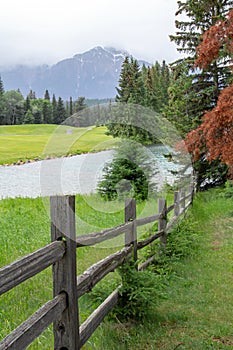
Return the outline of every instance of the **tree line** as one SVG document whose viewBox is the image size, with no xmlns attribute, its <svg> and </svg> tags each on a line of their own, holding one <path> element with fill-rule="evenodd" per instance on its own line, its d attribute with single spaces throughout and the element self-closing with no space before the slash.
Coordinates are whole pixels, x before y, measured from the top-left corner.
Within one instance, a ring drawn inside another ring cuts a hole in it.
<svg viewBox="0 0 233 350">
<path fill-rule="evenodd" d="M 233 13 L 231 9 L 233 5 L 233 0 L 179 0 L 176 15 L 176 33 L 170 36 L 170 40 L 175 43 L 179 52 L 183 53 L 184 57 L 168 65 L 163 61 L 161 65 L 157 62 L 149 67 L 140 67 L 137 61 L 131 57 L 126 57 L 122 65 L 116 97 L 116 101 L 128 105 L 140 105 L 149 108 L 156 113 L 160 113 L 168 119 L 176 128 L 183 138 L 193 160 L 193 164 L 196 174 L 198 188 L 203 189 L 224 183 L 229 176 L 233 178 L 232 137 L 232 106 L 232 58 L 233 50 L 232 39 Z M 144 129 L 130 124 L 130 116 L 126 116 L 124 122 L 111 121 L 111 102 L 105 110 L 99 106 L 93 107 L 95 112 L 87 114 L 80 113 L 78 101 L 75 108 L 73 101 L 63 102 L 60 97 L 57 102 L 54 95 L 51 101 L 47 93 L 43 99 L 36 99 L 31 92 L 25 100 L 19 91 L 4 92 L 3 84 L 0 79 L 0 124 L 12 124 L 33 122 L 60 123 L 73 113 L 77 112 L 77 126 L 107 123 L 109 134 L 142 142 L 146 144 L 156 142 Z M 85 106 L 85 100 L 81 100 L 81 111 Z"/>
<path fill-rule="evenodd" d="M 56 98 L 54 93 L 50 99 L 49 91 L 46 89 L 44 94 L 44 98 L 37 98 L 35 93 L 31 90 L 25 99 L 19 89 L 15 90 L 5 91 L 3 82 L 0 76 L 0 125 L 8 125 L 31 124 L 60 124 L 76 112 L 80 111 L 87 107 L 85 101 L 85 97 L 78 97 L 78 100 L 73 101 L 71 96 L 69 101 L 65 101 L 60 97 Z"/>
<path fill-rule="evenodd" d="M 82 127 L 84 126 L 104 124 L 108 121 L 111 108 L 111 103 L 115 101 L 120 102 L 140 104 L 151 108 L 156 111 L 161 111 L 163 105 L 168 103 L 168 94 L 167 90 L 171 79 L 171 72 L 164 60 L 162 64 L 156 62 L 154 66 L 148 67 L 144 66 L 141 68 L 136 60 L 131 57 L 126 57 L 123 63 L 118 86 L 116 99 L 107 99 L 102 101 L 94 100 L 86 100 L 85 97 L 79 97 L 74 102 L 71 96 L 69 101 L 65 101 L 60 97 L 56 98 L 54 94 L 51 96 L 46 88 L 43 98 L 37 98 L 35 93 L 31 90 L 25 99 L 19 90 L 4 91 L 4 84 L 0 76 L 0 125 L 33 124 L 60 124 L 73 115 L 73 125 Z M 81 113 L 88 106 L 92 107 L 85 110 L 85 113 Z M 104 101 L 104 107 L 100 104 Z"/>
<path fill-rule="evenodd" d="M 178 6 L 176 25 L 176 33 L 170 36 L 170 40 L 175 43 L 179 52 L 184 53 L 184 57 L 172 63 L 167 67 L 164 63 L 162 69 L 157 65 L 151 68 L 145 69 L 145 66 L 140 72 L 136 61 L 127 59 L 123 63 L 116 100 L 127 104 L 134 103 L 149 107 L 165 116 L 175 127 L 184 139 L 193 160 L 193 164 L 196 175 L 198 189 L 203 189 L 224 183 L 229 176 L 233 178 L 232 137 L 232 110 L 233 106 L 232 97 L 232 58 L 233 50 L 232 39 L 233 11 L 230 11 L 233 6 L 233 1 L 227 0 L 188 0 L 177 2 Z M 141 135 L 141 140 L 152 141 L 144 131 L 127 125 L 120 125 L 115 121 L 109 127 L 109 133 L 115 136 L 121 136 L 136 139 Z"/>
</svg>

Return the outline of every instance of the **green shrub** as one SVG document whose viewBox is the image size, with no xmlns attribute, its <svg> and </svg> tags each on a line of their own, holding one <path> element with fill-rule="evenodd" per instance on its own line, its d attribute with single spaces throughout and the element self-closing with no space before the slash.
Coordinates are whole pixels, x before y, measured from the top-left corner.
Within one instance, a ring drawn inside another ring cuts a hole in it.
<svg viewBox="0 0 233 350">
<path fill-rule="evenodd" d="M 144 200 L 148 198 L 149 191 L 152 185 L 151 185 L 150 181 L 154 172 L 152 168 L 152 162 L 150 162 L 150 155 L 146 149 L 142 148 L 142 146 L 134 141 L 130 140 L 123 140 L 119 143 L 119 147 L 115 152 L 114 158 L 104 169 L 103 179 L 98 183 L 98 193 L 106 200 L 114 200 L 117 198 L 122 199 L 126 197 L 131 197 L 140 200 Z"/>
<path fill-rule="evenodd" d="M 122 279 L 122 286 L 119 291 L 120 296 L 119 301 L 117 305 L 114 310 L 114 315 L 122 322 L 129 320 L 140 320 L 150 315 L 151 310 L 154 310 L 157 304 L 159 299 L 163 296 L 163 284 L 161 280 L 161 276 L 148 269 L 145 271 L 137 271 L 134 265 L 132 264 L 125 263 L 118 269 Z"/>
<path fill-rule="evenodd" d="M 223 193 L 224 198 L 233 198 L 233 182 L 231 180 L 227 180 L 225 184 L 224 189 L 222 193 Z"/>
</svg>

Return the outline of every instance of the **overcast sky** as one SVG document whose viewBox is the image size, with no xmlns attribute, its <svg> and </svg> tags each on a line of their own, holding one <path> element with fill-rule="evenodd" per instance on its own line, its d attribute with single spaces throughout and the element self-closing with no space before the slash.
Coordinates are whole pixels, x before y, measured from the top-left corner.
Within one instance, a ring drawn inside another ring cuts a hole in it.
<svg viewBox="0 0 233 350">
<path fill-rule="evenodd" d="M 44 63 L 51 64 L 63 59 L 88 50 L 96 46 L 110 46 L 127 50 L 135 57 L 139 59 L 144 59 L 152 63 L 165 59 L 168 62 L 172 62 L 179 57 L 174 43 L 170 42 L 168 35 L 175 33 L 175 13 L 177 9 L 177 0 L 55 0 L 8 0 L 1 4 L 0 19 L 0 66 L 19 64 L 39 64 Z"/>
</svg>

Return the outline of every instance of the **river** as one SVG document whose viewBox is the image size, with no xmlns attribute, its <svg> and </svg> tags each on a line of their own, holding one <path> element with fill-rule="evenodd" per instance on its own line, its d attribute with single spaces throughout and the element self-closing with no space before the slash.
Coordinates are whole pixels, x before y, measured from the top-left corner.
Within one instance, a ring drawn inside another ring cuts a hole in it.
<svg viewBox="0 0 233 350">
<path fill-rule="evenodd" d="M 101 176 L 105 164 L 112 159 L 114 151 L 110 150 L 96 153 L 83 154 L 71 157 L 66 157 L 40 161 L 21 165 L 9 166 L 0 166 L 0 198 L 31 197 L 31 198 L 63 194 L 88 194 L 95 192 L 97 184 Z M 155 180 L 161 187 L 164 182 L 173 183 L 174 177 L 169 170 L 174 170 L 174 164 L 168 161 L 164 154 L 168 153 L 168 148 L 163 145 L 158 145 L 149 148 L 154 157 L 155 166 L 158 172 Z"/>
</svg>

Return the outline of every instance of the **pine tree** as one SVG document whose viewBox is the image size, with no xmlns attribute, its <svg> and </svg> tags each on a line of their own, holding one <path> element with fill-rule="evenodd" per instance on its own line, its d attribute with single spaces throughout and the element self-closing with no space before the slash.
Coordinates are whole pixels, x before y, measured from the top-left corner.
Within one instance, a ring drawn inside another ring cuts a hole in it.
<svg viewBox="0 0 233 350">
<path fill-rule="evenodd" d="M 61 124 L 66 118 L 66 113 L 64 105 L 64 103 L 61 97 L 58 98 L 58 99 L 56 111 L 56 118 L 54 119 L 54 123 L 57 124 Z"/>
<path fill-rule="evenodd" d="M 50 101 L 50 96 L 48 90 L 46 89 L 44 96 L 44 100 Z"/>
<path fill-rule="evenodd" d="M 119 87 L 116 88 L 117 91 L 116 102 L 131 103 L 143 105 L 144 101 L 145 92 L 144 91 L 144 87 L 141 70 L 137 61 L 131 57 L 130 60 L 127 55 L 122 65 L 119 81 Z"/>
<path fill-rule="evenodd" d="M 70 97 L 69 106 L 69 116 L 72 116 L 73 114 L 73 102 L 72 97 Z"/>
<path fill-rule="evenodd" d="M 53 94 L 52 99 L 52 122 L 55 123 L 56 123 L 57 115 L 57 103 L 56 99 L 55 94 Z"/>
<path fill-rule="evenodd" d="M 5 121 L 5 108 L 4 93 L 4 89 L 3 82 L 1 78 L 1 75 L 0 77 L 0 125 L 3 125 Z"/>
<path fill-rule="evenodd" d="M 126 56 L 121 68 L 121 71 L 119 81 L 119 87 L 116 88 L 117 92 L 116 101 L 119 102 L 127 103 L 129 99 L 130 94 L 130 90 L 132 86 L 132 74 L 131 67 L 128 56 Z"/>
<path fill-rule="evenodd" d="M 186 143 L 195 160 L 200 159 L 204 153 L 206 158 L 209 161 L 214 161 L 219 160 L 224 164 L 228 165 L 231 178 L 233 178 L 233 157 L 232 159 L 233 145 L 232 133 L 233 131 L 232 123 L 233 95 L 233 82 L 231 85 L 221 91 L 218 101 L 217 106 L 211 111 L 206 112 L 203 118 L 202 123 L 197 129 L 188 134 L 186 139 Z M 233 50 L 233 43 L 232 45 L 233 34 L 232 30 L 233 24 L 233 10 L 231 10 L 224 21 L 223 20 L 212 27 L 204 34 L 202 43 L 198 46 L 198 57 L 196 64 L 201 68 L 207 66 L 211 61 L 215 61 L 218 56 L 221 55 L 221 50 L 224 45 L 230 56 L 232 56 Z"/>
<path fill-rule="evenodd" d="M 81 96 L 79 97 L 78 98 L 76 102 L 75 100 L 74 109 L 76 113 L 81 111 L 87 107 L 86 103 L 85 102 L 85 97 Z"/>
<path fill-rule="evenodd" d="M 36 99 L 36 95 L 34 91 L 30 90 L 29 94 L 28 95 L 29 99 L 31 100 L 35 100 Z"/>
<path fill-rule="evenodd" d="M 190 101 L 195 94 L 196 98 L 193 102 L 193 108 L 189 112 L 189 118 L 199 120 L 199 123 L 204 110 L 211 110 L 216 103 L 221 89 L 227 86 L 230 75 L 230 71 L 228 65 L 229 58 L 222 49 L 220 59 L 211 63 L 204 69 L 197 71 L 194 70 L 194 62 L 196 58 L 196 49 L 201 40 L 202 34 L 210 27 L 216 23 L 227 13 L 233 2 L 228 0 L 205 0 L 201 1 L 197 0 L 178 1 L 178 10 L 176 15 L 183 15 L 187 16 L 187 20 L 176 21 L 177 34 L 170 36 L 170 39 L 177 44 L 177 50 L 186 54 L 186 58 L 178 61 L 173 64 L 173 68 L 180 70 L 179 65 L 186 61 L 193 78 L 192 83 L 189 90 L 186 91 L 185 98 L 190 95 Z"/>
<path fill-rule="evenodd" d="M 3 82 L 0 75 L 0 98 L 2 95 L 3 97 L 4 91 L 5 93 L 4 88 Z"/>
<path fill-rule="evenodd" d="M 31 101 L 29 97 L 30 96 L 27 96 L 24 102 L 24 110 L 25 114 L 29 111 L 27 110 L 31 110 Z"/>
<path fill-rule="evenodd" d="M 52 107 L 50 101 L 48 99 L 44 99 L 43 101 L 42 110 L 42 118 L 44 123 L 46 124 L 50 124 L 52 121 Z"/>
</svg>

